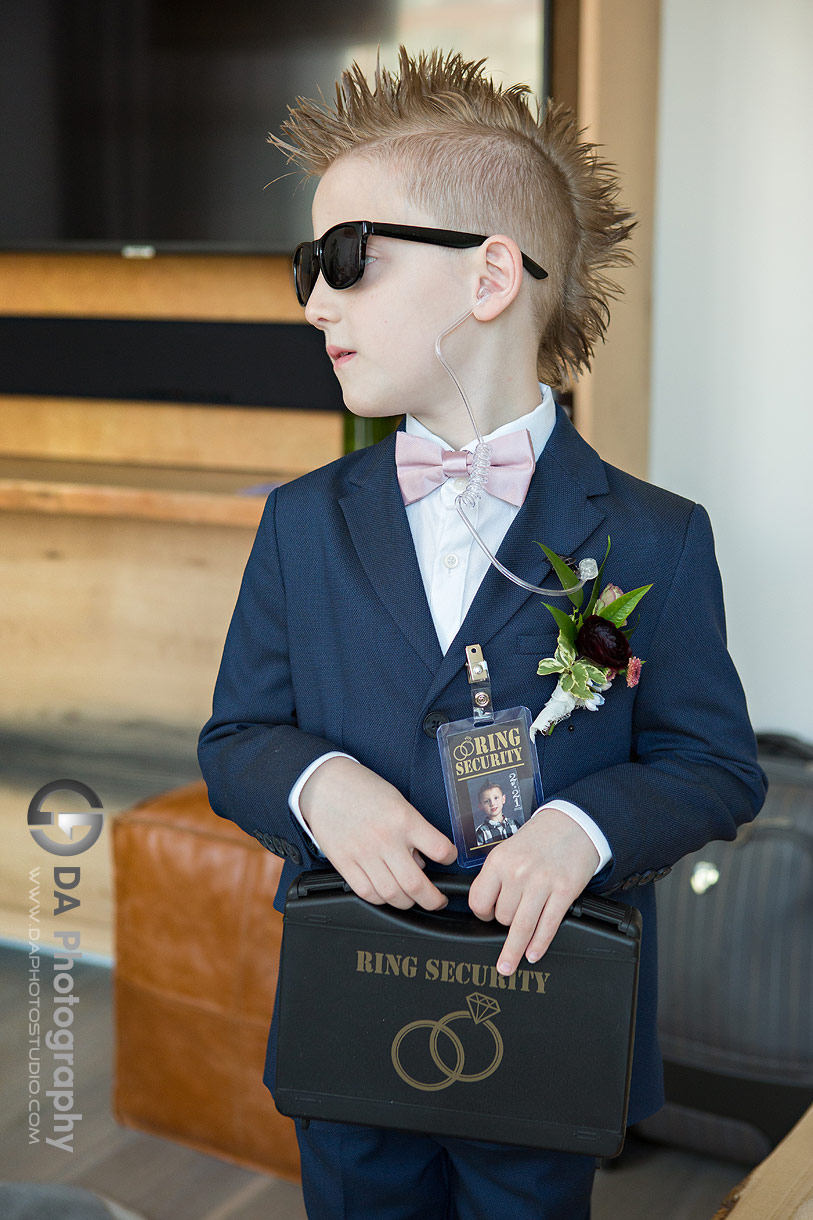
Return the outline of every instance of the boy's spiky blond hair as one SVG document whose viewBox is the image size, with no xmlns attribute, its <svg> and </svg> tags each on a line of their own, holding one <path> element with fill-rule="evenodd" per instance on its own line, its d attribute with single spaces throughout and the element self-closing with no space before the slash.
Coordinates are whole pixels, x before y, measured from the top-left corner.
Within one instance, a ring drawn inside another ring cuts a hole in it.
<svg viewBox="0 0 813 1220">
<path fill-rule="evenodd" d="M 299 98 L 282 127 L 285 139 L 270 134 L 269 140 L 310 176 L 323 174 L 340 157 L 351 154 L 384 160 L 407 198 L 418 205 L 438 226 L 491 234 L 503 232 L 513 237 L 522 250 L 548 270 L 549 279 L 529 282 L 539 334 L 538 375 L 549 384 L 561 385 L 588 368 L 595 344 L 603 338 L 609 321 L 609 301 L 621 291 L 604 273 L 608 268 L 631 261 L 625 243 L 634 225 L 632 214 L 617 205 L 618 183 L 612 166 L 598 159 L 595 146 L 580 141 L 575 116 L 567 109 L 550 101 L 540 119 L 538 104 L 531 110 L 528 86 L 499 87 L 483 71 L 485 60 L 465 61 L 460 54 L 434 51 L 411 57 L 403 46 L 399 48 L 399 71 L 390 72 L 377 65 L 372 87 L 356 62 L 337 81 L 335 108 L 322 101 Z M 364 217 L 385 222 L 390 217 Z"/>
</svg>

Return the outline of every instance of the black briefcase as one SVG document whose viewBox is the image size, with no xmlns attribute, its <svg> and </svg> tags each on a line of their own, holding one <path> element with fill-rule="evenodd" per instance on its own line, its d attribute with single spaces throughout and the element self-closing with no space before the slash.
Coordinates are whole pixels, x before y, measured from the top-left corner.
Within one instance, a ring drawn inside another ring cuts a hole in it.
<svg viewBox="0 0 813 1220">
<path fill-rule="evenodd" d="M 303 873 L 287 894 L 280 965 L 276 1105 L 285 1115 L 379 1126 L 610 1157 L 623 1146 L 630 1078 L 641 927 L 638 910 L 607 899 L 584 896 L 569 910 L 544 958 L 532 965 L 525 961 L 510 979 L 497 974 L 496 962 L 507 932 L 501 924 L 480 922 L 459 900 L 438 914 L 368 904 L 352 893 L 337 873 Z M 431 878 L 447 895 L 467 896 L 470 880 L 458 874 Z"/>
</svg>

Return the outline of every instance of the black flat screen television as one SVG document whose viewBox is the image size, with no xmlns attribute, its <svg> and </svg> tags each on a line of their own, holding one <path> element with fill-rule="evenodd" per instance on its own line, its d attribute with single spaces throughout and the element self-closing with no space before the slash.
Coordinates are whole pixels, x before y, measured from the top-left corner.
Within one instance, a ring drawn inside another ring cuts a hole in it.
<svg viewBox="0 0 813 1220">
<path fill-rule="evenodd" d="M 311 185 L 301 185 L 298 171 L 291 177 L 283 156 L 265 142 L 268 130 L 278 131 L 289 102 L 298 95 L 331 97 L 336 77 L 358 47 L 387 41 L 394 33 L 395 0 L 355 0 L 346 6 L 320 0 L 296 4 L 286 0 L 0 0 L 0 249 L 106 250 L 134 246 L 170 251 L 287 252 L 310 234 Z"/>
</svg>

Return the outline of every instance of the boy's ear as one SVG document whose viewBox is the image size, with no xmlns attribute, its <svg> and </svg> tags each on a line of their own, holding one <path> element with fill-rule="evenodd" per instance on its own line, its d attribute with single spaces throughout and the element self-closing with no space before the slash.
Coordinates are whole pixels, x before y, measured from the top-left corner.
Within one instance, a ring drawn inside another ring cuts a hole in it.
<svg viewBox="0 0 813 1220">
<path fill-rule="evenodd" d="M 474 313 L 477 320 L 488 321 L 499 316 L 516 297 L 522 284 L 523 268 L 521 251 L 516 242 L 507 235 L 491 235 L 478 249 L 478 290 Z"/>
</svg>

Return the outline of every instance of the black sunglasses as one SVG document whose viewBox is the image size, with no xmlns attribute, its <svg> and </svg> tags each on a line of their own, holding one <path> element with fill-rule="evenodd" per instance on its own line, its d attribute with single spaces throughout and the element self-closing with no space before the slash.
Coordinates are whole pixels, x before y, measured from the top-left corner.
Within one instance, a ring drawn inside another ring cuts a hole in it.
<svg viewBox="0 0 813 1220">
<path fill-rule="evenodd" d="M 294 284 L 300 305 L 306 305 L 321 270 L 327 284 L 334 289 L 349 288 L 361 279 L 365 268 L 366 247 L 368 236 L 378 235 L 453 248 L 470 248 L 482 244 L 487 238 L 481 235 L 442 229 L 397 225 L 367 221 L 344 222 L 331 228 L 319 239 L 302 243 L 297 247 L 293 257 Z M 548 273 L 526 255 L 522 253 L 523 266 L 537 279 L 546 278 Z"/>
</svg>

